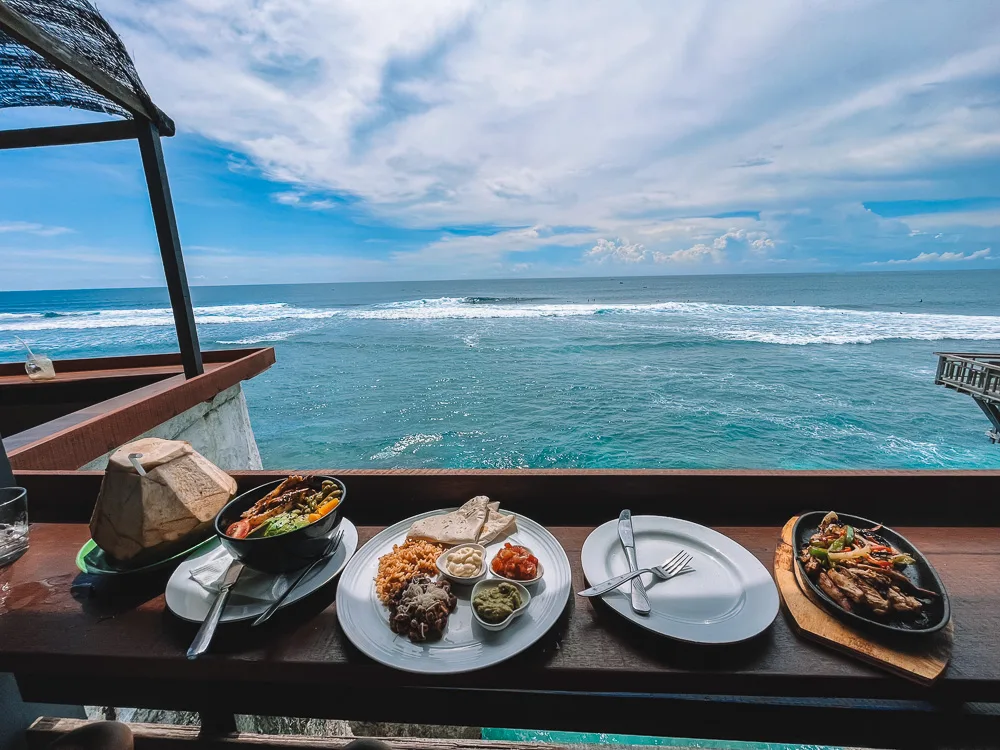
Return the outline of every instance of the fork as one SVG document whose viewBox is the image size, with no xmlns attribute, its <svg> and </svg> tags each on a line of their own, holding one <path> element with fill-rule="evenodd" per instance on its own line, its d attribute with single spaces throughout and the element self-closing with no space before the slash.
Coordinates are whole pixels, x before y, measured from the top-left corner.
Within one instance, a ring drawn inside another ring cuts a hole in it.
<svg viewBox="0 0 1000 750">
<path fill-rule="evenodd" d="M 578 593 L 582 596 L 587 597 L 599 596 L 612 590 L 644 573 L 649 572 L 661 580 L 668 580 L 679 575 L 695 571 L 688 564 L 693 559 L 692 555 L 682 550 L 672 558 L 666 561 L 662 565 L 638 570 L 617 576 Z"/>
<path fill-rule="evenodd" d="M 282 604 L 292 590 L 298 586 L 320 563 L 326 562 L 339 546 L 344 536 L 344 528 L 341 528 L 331 537 L 321 556 L 304 568 L 298 576 L 270 605 L 252 624 L 251 627 L 258 626 L 269 620 Z"/>
</svg>

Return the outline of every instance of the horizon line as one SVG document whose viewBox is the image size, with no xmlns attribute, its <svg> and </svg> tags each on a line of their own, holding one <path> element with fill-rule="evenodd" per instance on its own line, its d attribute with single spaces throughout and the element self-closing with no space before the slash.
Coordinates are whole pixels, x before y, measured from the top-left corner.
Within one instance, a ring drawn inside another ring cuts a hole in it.
<svg viewBox="0 0 1000 750">
<path fill-rule="evenodd" d="M 900 274 L 1000 272 L 1000 267 L 988 268 L 947 268 L 899 269 L 895 268 L 838 270 L 825 271 L 767 272 L 676 274 L 585 276 L 498 277 L 478 278 L 426 279 L 405 279 L 370 281 L 338 281 L 208 284 L 188 284 L 189 288 L 215 289 L 250 287 L 306 286 L 430 283 L 470 283 L 516 281 L 524 282 L 535 281 L 584 281 L 607 280 L 615 281 L 672 278 L 703 278 L 765 276 L 793 277 L 798 276 L 838 276 Z M 165 280 L 162 284 L 142 286 L 88 287 L 68 287 L 41 289 L 0 289 L 0 294 L 13 294 L 88 291 L 132 291 L 167 288 Z"/>
</svg>

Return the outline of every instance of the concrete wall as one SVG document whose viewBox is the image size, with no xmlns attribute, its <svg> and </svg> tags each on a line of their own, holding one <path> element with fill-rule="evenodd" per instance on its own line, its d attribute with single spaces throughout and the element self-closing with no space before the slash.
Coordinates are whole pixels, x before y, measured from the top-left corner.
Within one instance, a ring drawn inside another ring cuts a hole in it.
<svg viewBox="0 0 1000 750">
<path fill-rule="evenodd" d="M 257 470 L 263 467 L 250 422 L 245 398 L 240 383 L 218 394 L 210 401 L 201 403 L 138 437 L 154 437 L 187 441 L 200 453 L 224 470 Z M 110 452 L 79 468 L 86 470 L 102 470 L 106 468 Z"/>
</svg>

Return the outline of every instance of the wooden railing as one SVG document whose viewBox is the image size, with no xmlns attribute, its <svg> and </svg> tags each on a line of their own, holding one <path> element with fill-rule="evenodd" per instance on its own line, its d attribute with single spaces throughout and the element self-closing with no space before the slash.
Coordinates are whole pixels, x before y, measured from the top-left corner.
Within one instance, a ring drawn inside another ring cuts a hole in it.
<svg viewBox="0 0 1000 750">
<path fill-rule="evenodd" d="M 4 436 L 3 445 L 14 470 L 73 470 L 201 403 L 210 400 L 223 391 L 266 370 L 275 362 L 274 348 L 259 348 L 203 352 L 204 374 L 191 379 L 184 376 L 179 354 L 152 355 L 56 361 L 56 379 L 48 381 L 29 381 L 20 364 L 0 365 L 0 408 L 7 404 L 80 403 L 78 408 L 18 433 Z M 110 381 L 117 390 L 95 403 L 87 399 Z M 140 387 L 122 387 L 113 383 L 123 379 L 128 383 L 143 383 Z"/>
</svg>

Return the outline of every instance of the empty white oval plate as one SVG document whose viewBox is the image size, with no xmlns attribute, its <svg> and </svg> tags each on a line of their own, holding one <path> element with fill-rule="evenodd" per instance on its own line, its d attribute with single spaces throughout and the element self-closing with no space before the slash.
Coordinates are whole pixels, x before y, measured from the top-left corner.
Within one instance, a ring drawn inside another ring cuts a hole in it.
<svg viewBox="0 0 1000 750">
<path fill-rule="evenodd" d="M 650 615 L 638 615 L 631 609 L 627 584 L 601 597 L 609 606 L 624 617 L 653 632 L 692 643 L 721 644 L 746 640 L 767 629 L 776 617 L 779 606 L 777 589 L 769 572 L 754 555 L 733 540 L 714 530 L 685 520 L 656 516 L 632 516 L 638 565 L 643 568 L 662 564 L 682 549 L 695 556 L 690 564 L 696 571 L 663 581 L 648 574 L 643 575 L 651 608 Z M 615 576 L 628 572 L 628 565 L 618 535 L 617 518 L 597 528 L 586 539 L 581 554 L 583 571 L 591 586 Z"/>
</svg>

